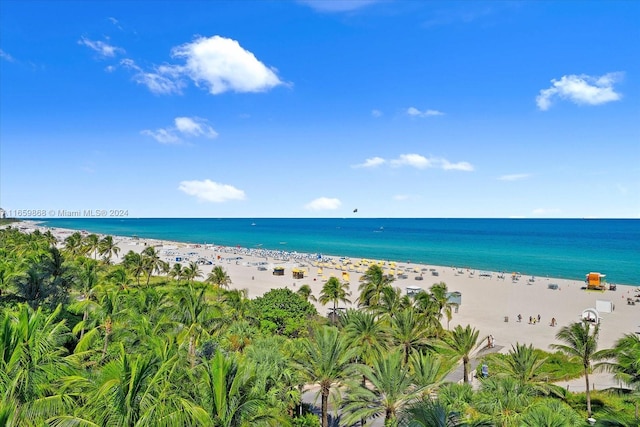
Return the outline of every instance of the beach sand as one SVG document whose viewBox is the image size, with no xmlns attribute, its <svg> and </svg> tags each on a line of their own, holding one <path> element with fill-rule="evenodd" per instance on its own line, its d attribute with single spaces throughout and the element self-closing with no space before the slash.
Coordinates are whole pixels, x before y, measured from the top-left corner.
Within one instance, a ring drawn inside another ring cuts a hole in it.
<svg viewBox="0 0 640 427">
<path fill-rule="evenodd" d="M 113 236 L 120 250 L 119 259 L 130 250 L 141 252 L 146 246 L 154 246 L 162 259 L 173 265 L 179 257 L 184 267 L 191 261 L 206 260 L 213 264 L 200 266 L 203 276 L 198 280 L 204 280 L 215 266 L 222 266 L 232 280 L 230 288 L 246 289 L 250 298 L 255 298 L 274 288 L 288 288 L 295 291 L 305 284 L 310 285 L 314 296 L 318 296 L 324 283 L 332 275 L 342 280 L 347 272 L 353 301 L 357 300 L 359 280 L 362 273 L 371 262 L 379 262 L 385 272 L 405 273 L 407 278 L 397 278 L 392 284 L 405 292 L 407 287 L 417 287 L 427 290 L 435 283 L 445 282 L 449 291 L 461 292 L 461 304 L 451 320 L 449 327 L 471 325 L 480 331 L 481 340 L 492 334 L 501 352 L 507 352 L 515 343 L 528 344 L 547 351 L 551 344 L 558 343 L 555 337 L 560 328 L 580 319 L 584 309 L 596 307 L 596 300 L 612 301 L 615 308 L 611 313 L 601 313 L 599 349 L 611 348 L 617 339 L 628 333 L 640 332 L 640 302 L 633 305 L 627 304 L 627 298 L 634 298 L 640 291 L 640 287 L 618 285 L 615 291 L 583 291 L 585 281 L 524 276 L 514 281 L 511 272 L 504 273 L 477 271 L 461 268 L 416 264 L 408 262 L 393 263 L 332 256 L 324 256 L 319 268 L 317 259 L 310 255 L 282 251 L 188 244 L 148 239 L 139 239 Z M 76 230 L 51 228 L 52 233 L 61 241 Z M 49 229 L 29 223 L 20 223 L 25 232 L 38 228 L 42 231 Z M 295 268 L 306 270 L 303 279 L 294 279 L 291 272 Z M 285 267 L 284 276 L 272 275 L 274 267 Z M 320 314 L 326 314 L 329 307 L 315 303 Z M 529 316 L 537 318 L 539 314 L 541 321 L 529 324 Z M 551 318 L 556 318 L 556 326 L 550 326 Z M 557 289 L 550 289 L 548 284 L 557 284 Z M 523 317 L 521 322 L 516 321 L 519 314 Z M 346 307 L 355 307 L 354 303 Z"/>
</svg>

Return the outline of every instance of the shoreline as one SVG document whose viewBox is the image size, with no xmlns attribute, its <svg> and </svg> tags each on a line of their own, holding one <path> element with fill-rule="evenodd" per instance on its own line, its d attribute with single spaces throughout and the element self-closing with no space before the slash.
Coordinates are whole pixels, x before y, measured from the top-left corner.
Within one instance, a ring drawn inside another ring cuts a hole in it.
<svg viewBox="0 0 640 427">
<path fill-rule="evenodd" d="M 132 229 L 113 227 L 92 227 L 92 218 L 61 225 L 49 224 L 47 220 L 26 220 L 44 227 L 65 228 L 99 234 L 107 234 L 163 241 L 176 241 L 184 244 L 201 245 L 214 244 L 231 247 L 240 246 L 247 248 L 263 249 L 263 243 L 272 250 L 296 253 L 322 253 L 334 258 L 342 257 L 380 259 L 389 261 L 457 267 L 508 273 L 518 272 L 524 275 L 582 281 L 588 272 L 599 271 L 608 274 L 609 283 L 640 287 L 640 271 L 632 260 L 630 253 L 623 259 L 605 258 L 602 264 L 592 253 L 584 259 L 580 251 L 547 254 L 530 247 L 524 247 L 524 256 L 511 257 L 510 253 L 520 253 L 520 247 L 511 248 L 508 242 L 497 246 L 488 242 L 487 248 L 481 245 L 478 257 L 473 245 L 464 248 L 445 246 L 439 249 L 439 244 L 431 239 L 425 244 L 418 242 L 407 245 L 392 240 L 390 245 L 386 246 L 379 240 L 372 241 L 364 235 L 358 236 L 364 239 L 362 247 L 344 244 L 336 234 L 336 242 L 323 240 L 318 244 L 313 243 L 317 234 L 310 235 L 306 229 L 302 231 L 303 240 L 298 233 L 273 234 L 268 231 L 264 241 L 260 233 L 252 235 L 259 228 L 247 227 L 241 230 L 236 223 L 230 226 L 243 235 L 236 240 L 235 234 L 228 235 L 223 229 L 210 228 L 208 223 L 202 223 L 203 230 L 192 227 L 185 235 L 170 232 L 172 225 L 166 223 L 164 228 L 158 228 L 157 224 L 149 224 L 151 232 L 144 228 Z M 257 218 L 258 223 L 232 217 L 232 221 L 241 220 L 244 225 L 262 225 Z M 361 233 L 373 224 L 368 224 L 354 231 Z M 380 233 L 378 227 L 384 219 L 376 220 L 375 233 Z M 333 226 L 320 232 L 328 231 L 331 235 Z M 163 218 L 153 218 L 149 220 L 166 220 Z M 434 230 L 442 225 L 438 224 Z"/>
<path fill-rule="evenodd" d="M 232 281 L 230 288 L 246 289 L 249 298 L 255 298 L 274 288 L 288 288 L 295 291 L 303 284 L 310 285 L 314 296 L 318 296 L 323 285 L 329 277 L 334 276 L 350 284 L 351 300 L 356 301 L 359 279 L 370 263 L 378 263 L 386 274 L 393 274 L 395 279 L 391 286 L 400 288 L 404 294 L 411 287 L 427 290 L 435 283 L 444 282 L 450 292 L 461 292 L 461 305 L 453 315 L 449 327 L 470 324 L 480 331 L 479 341 L 492 334 L 501 352 L 506 352 L 517 343 L 531 344 L 535 347 L 549 351 L 549 344 L 556 343 L 555 335 L 561 327 L 580 319 L 584 310 L 597 307 L 599 301 L 608 301 L 615 306 L 611 313 L 601 313 L 601 327 L 599 348 L 610 348 L 623 334 L 640 332 L 640 301 L 634 305 L 627 304 L 627 298 L 640 298 L 640 288 L 628 285 L 618 285 L 615 291 L 583 291 L 584 281 L 546 277 L 537 277 L 500 272 L 475 270 L 458 267 L 346 257 L 334 255 L 318 257 L 312 254 L 257 248 L 232 247 L 209 244 L 191 244 L 165 240 L 112 236 L 121 251 L 113 263 L 118 263 L 128 251 L 140 252 L 146 247 L 154 245 L 163 261 L 185 265 L 192 261 L 201 261 L 202 281 L 215 266 L 223 267 Z M 46 226 L 24 221 L 18 226 L 26 232 L 50 230 L 61 242 L 76 230 Z M 320 315 L 325 315 L 330 305 L 314 303 Z M 304 278 L 292 278 L 293 268 L 304 270 Z M 284 276 L 273 275 L 274 267 L 284 267 Z M 529 316 L 537 318 L 539 314 L 542 320 L 533 324 L 528 323 Z M 355 308 L 355 303 L 344 305 L 344 308 Z M 552 318 L 556 319 L 556 326 L 549 326 Z M 522 322 L 517 321 L 517 315 L 522 315 Z M 447 328 L 446 317 L 442 324 Z M 550 285 L 557 285 L 557 289 L 552 289 Z"/>
</svg>

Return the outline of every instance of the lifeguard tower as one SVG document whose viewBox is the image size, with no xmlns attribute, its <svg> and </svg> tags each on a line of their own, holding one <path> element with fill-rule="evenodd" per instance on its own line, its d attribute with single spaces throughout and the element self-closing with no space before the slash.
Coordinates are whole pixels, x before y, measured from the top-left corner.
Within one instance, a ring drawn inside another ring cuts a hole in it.
<svg viewBox="0 0 640 427">
<path fill-rule="evenodd" d="M 606 275 L 596 272 L 591 272 L 586 275 L 586 284 L 588 290 L 606 290 Z"/>
</svg>

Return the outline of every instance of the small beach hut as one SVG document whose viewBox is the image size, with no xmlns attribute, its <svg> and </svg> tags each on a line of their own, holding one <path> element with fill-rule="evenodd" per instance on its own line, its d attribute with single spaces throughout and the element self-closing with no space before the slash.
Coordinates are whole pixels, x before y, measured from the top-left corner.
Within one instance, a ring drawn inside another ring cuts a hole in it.
<svg viewBox="0 0 640 427">
<path fill-rule="evenodd" d="M 459 306 L 461 305 L 461 299 L 462 295 L 461 292 L 457 291 L 452 291 L 454 292 L 448 292 L 447 295 L 447 301 L 452 304 L 455 304 Z"/>
<path fill-rule="evenodd" d="M 594 308 L 589 308 L 582 311 L 581 320 L 594 323 L 600 323 L 601 318 L 598 311 Z"/>
<path fill-rule="evenodd" d="M 606 284 L 606 275 L 596 272 L 591 272 L 586 275 L 586 279 L 587 289 L 592 290 L 605 290 Z"/>
<path fill-rule="evenodd" d="M 294 279 L 303 279 L 304 277 L 304 270 L 303 270 L 295 268 L 293 269 L 292 270 L 292 275 Z"/>
<path fill-rule="evenodd" d="M 406 289 L 406 295 L 409 296 L 414 296 L 424 290 L 420 287 L 414 286 L 407 286 Z"/>
<path fill-rule="evenodd" d="M 284 271 L 285 271 L 284 267 L 275 267 L 272 274 L 276 276 L 284 276 Z"/>
</svg>

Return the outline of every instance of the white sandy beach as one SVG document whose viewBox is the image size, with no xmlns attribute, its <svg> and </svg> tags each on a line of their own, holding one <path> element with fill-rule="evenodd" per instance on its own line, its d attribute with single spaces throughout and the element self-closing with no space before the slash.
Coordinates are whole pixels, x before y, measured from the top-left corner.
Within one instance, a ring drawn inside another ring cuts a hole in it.
<svg viewBox="0 0 640 427">
<path fill-rule="evenodd" d="M 640 299 L 640 287 L 618 285 L 615 291 L 587 291 L 582 289 L 585 281 L 523 276 L 514 282 L 510 273 L 483 272 L 449 267 L 355 259 L 336 256 L 323 257 L 321 265 L 313 255 L 268 250 L 208 245 L 196 245 L 148 239 L 139 239 L 113 236 L 120 249 L 120 258 L 130 250 L 139 252 L 149 245 L 156 247 L 162 259 L 173 265 L 178 258 L 184 266 L 191 261 L 206 260 L 212 263 L 200 265 L 203 280 L 215 266 L 222 266 L 232 280 L 231 288 L 247 289 L 250 299 L 259 296 L 272 289 L 285 287 L 294 290 L 305 284 L 310 286 L 315 296 L 319 295 L 322 286 L 329 277 L 334 276 L 349 281 L 353 301 L 357 299 L 359 278 L 370 263 L 378 262 L 387 273 L 405 274 L 407 278 L 397 278 L 393 284 L 405 292 L 407 287 L 427 289 L 435 283 L 445 282 L 449 290 L 461 292 L 462 303 L 449 326 L 470 324 L 479 330 L 481 337 L 494 336 L 496 345 L 504 353 L 515 343 L 533 344 L 537 348 L 548 350 L 550 345 L 557 342 L 555 335 L 561 327 L 580 319 L 583 310 L 596 307 L 596 300 L 612 301 L 615 308 L 611 313 L 601 313 L 601 327 L 599 348 L 610 348 L 623 334 L 640 332 L 640 301 L 633 305 L 627 304 L 627 298 Z M 61 241 L 76 230 L 51 228 L 52 233 Z M 304 279 L 294 279 L 291 272 L 295 268 L 305 270 Z M 39 227 L 44 232 L 47 228 L 28 223 L 20 223 L 26 232 Z M 284 276 L 272 275 L 274 267 L 285 267 Z M 316 307 L 321 314 L 326 313 L 328 308 L 316 302 Z M 542 318 L 539 323 L 529 324 L 529 316 Z M 558 284 L 558 290 L 549 289 L 548 284 Z M 555 327 L 549 326 L 553 317 L 558 322 Z M 517 321 L 518 314 L 522 315 L 522 322 Z M 421 275 L 424 280 L 415 280 Z"/>
</svg>

